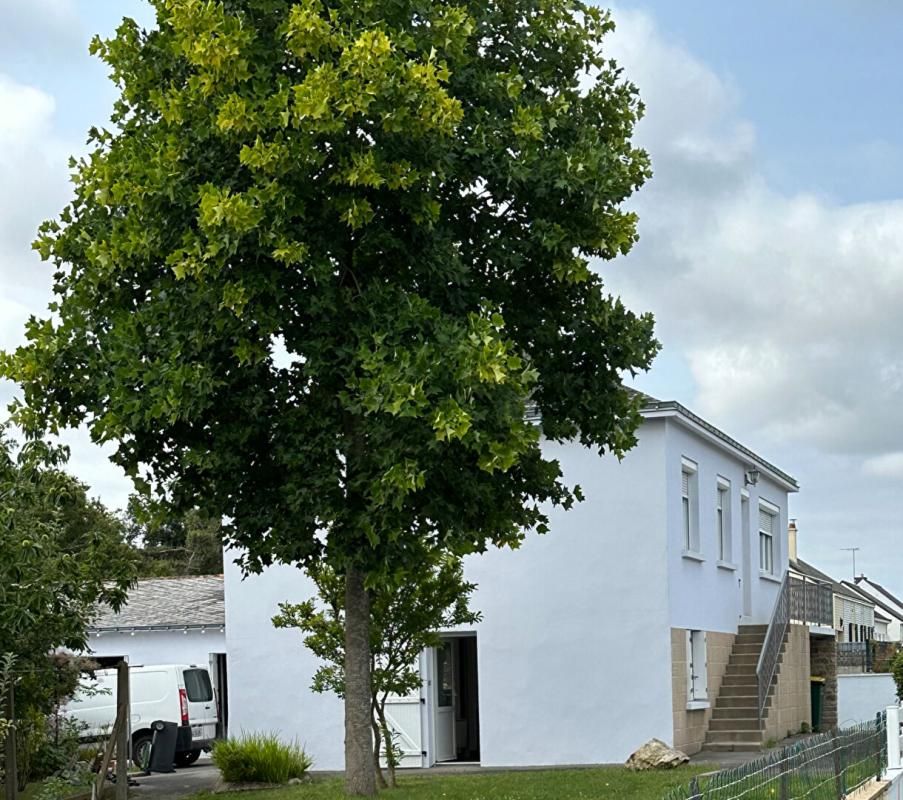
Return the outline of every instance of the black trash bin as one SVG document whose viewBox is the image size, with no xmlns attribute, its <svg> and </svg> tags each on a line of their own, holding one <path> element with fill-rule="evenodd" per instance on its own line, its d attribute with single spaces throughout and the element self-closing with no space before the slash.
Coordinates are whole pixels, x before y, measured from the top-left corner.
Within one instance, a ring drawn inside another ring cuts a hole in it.
<svg viewBox="0 0 903 800">
<path fill-rule="evenodd" d="M 147 770 L 148 774 L 153 772 L 164 773 L 171 773 L 175 771 L 174 766 L 178 732 L 178 723 L 156 720 L 151 725 L 153 736 Z"/>
</svg>

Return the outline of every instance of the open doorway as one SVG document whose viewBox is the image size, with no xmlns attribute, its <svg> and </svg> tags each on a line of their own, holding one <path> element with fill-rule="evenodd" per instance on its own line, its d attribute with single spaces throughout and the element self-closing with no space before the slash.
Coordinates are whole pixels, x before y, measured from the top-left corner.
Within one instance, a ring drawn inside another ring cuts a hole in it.
<svg viewBox="0 0 903 800">
<path fill-rule="evenodd" d="M 435 699 L 435 761 L 440 762 L 480 762 L 479 725 L 479 697 L 477 651 L 477 638 L 475 634 L 446 637 L 436 651 L 434 684 L 436 688 Z"/>
</svg>

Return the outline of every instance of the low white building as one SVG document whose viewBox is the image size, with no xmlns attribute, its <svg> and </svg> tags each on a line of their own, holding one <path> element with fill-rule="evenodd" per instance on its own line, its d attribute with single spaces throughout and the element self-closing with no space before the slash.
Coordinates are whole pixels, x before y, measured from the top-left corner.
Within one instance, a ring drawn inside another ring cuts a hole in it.
<svg viewBox="0 0 903 800">
<path fill-rule="evenodd" d="M 222 575 L 141 579 L 129 592 L 127 602 L 117 614 L 108 608 L 102 609 L 89 630 L 89 655 L 103 666 L 112 666 L 124 659 L 134 667 L 166 664 L 185 664 L 208 667 L 217 692 L 222 726 L 225 731 L 228 714 L 224 579 Z"/>
<path fill-rule="evenodd" d="M 715 746 L 765 738 L 808 721 L 808 637 L 789 635 L 763 728 L 742 734 L 725 722 L 710 726 L 720 694 L 756 694 L 728 665 L 732 651 L 760 647 L 780 592 L 786 590 L 788 493 L 798 490 L 793 479 L 678 403 L 648 401 L 637 445 L 621 462 L 573 444 L 543 443 L 545 454 L 560 461 L 567 482 L 580 484 L 587 499 L 568 512 L 552 509 L 549 535 L 530 535 L 518 551 L 493 551 L 466 559 L 466 578 L 479 586 L 472 603 L 484 616 L 473 628 L 446 632 L 443 647 L 421 654 L 421 693 L 393 704 L 390 711 L 409 765 L 427 766 L 444 761 L 476 761 L 487 766 L 617 763 L 653 736 L 694 752 L 707 740 Z M 233 729 L 278 731 L 303 742 L 319 770 L 343 768 L 343 713 L 338 698 L 309 691 L 317 662 L 295 631 L 277 630 L 269 623 L 281 601 L 299 602 L 313 595 L 313 586 L 299 569 L 278 565 L 246 579 L 227 556 L 226 586 L 231 722 Z M 738 659 L 755 677 L 755 664 L 748 657 Z"/>
</svg>

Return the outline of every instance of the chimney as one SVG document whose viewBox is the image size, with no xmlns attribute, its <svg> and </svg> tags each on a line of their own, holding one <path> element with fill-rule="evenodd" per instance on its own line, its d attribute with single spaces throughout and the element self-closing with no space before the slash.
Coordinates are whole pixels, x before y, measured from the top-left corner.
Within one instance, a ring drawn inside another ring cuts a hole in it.
<svg viewBox="0 0 903 800">
<path fill-rule="evenodd" d="M 794 562 L 798 560 L 798 548 L 796 519 L 790 519 L 788 527 L 788 555 L 790 560 Z"/>
</svg>

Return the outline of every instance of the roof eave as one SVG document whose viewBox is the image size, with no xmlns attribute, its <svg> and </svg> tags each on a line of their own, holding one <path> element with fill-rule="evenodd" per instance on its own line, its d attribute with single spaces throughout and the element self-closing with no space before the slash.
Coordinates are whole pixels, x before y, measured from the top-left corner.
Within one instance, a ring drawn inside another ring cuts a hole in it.
<svg viewBox="0 0 903 800">
<path fill-rule="evenodd" d="M 791 476 L 781 470 L 676 401 L 662 401 L 648 404 L 641 409 L 642 416 L 648 419 L 671 418 L 713 443 L 726 450 L 740 460 L 750 462 L 774 482 L 789 492 L 794 493 L 799 491 L 799 483 Z"/>
</svg>

